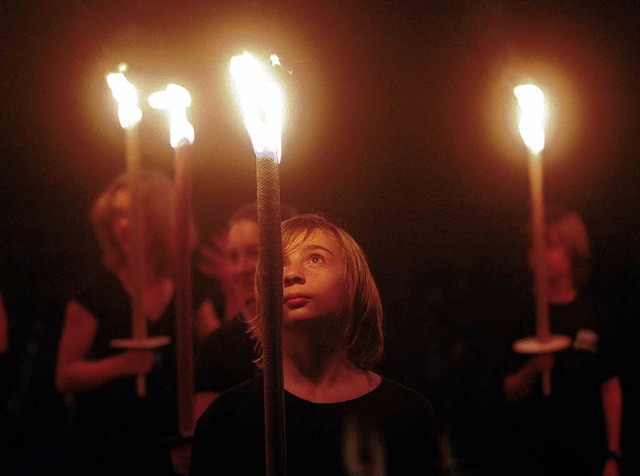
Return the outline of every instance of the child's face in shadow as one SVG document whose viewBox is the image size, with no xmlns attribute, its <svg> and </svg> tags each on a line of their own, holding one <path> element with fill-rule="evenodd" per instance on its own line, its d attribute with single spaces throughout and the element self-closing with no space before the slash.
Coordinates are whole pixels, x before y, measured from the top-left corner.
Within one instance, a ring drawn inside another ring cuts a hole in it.
<svg viewBox="0 0 640 476">
<path fill-rule="evenodd" d="M 228 233 L 226 248 L 226 254 L 229 270 L 229 275 L 235 292 L 245 305 L 251 305 L 255 303 L 255 275 L 258 262 L 259 252 L 259 247 L 258 224 L 250 220 L 240 220 L 232 225 Z"/>
<path fill-rule="evenodd" d="M 546 268 L 547 280 L 552 281 L 556 281 L 561 278 L 572 278 L 573 274 L 573 266 L 571 257 L 569 251 L 560 238 L 557 231 L 552 228 L 547 231 L 546 243 L 545 246 L 544 257 Z M 535 265 L 535 252 L 530 249 L 529 256 L 529 261 L 532 271 Z"/>
<path fill-rule="evenodd" d="M 131 221 L 131 197 L 128 191 L 124 189 L 120 189 L 114 195 L 111 202 L 110 219 L 111 232 L 115 242 L 122 252 L 127 255 L 131 252 L 132 244 Z"/>
<path fill-rule="evenodd" d="M 284 309 L 283 314 L 285 326 L 300 321 L 323 318 L 340 319 L 343 310 L 346 279 L 344 252 L 342 248 L 333 236 L 321 230 L 314 230 L 308 238 L 294 246 L 292 250 L 283 256 Z"/>
</svg>

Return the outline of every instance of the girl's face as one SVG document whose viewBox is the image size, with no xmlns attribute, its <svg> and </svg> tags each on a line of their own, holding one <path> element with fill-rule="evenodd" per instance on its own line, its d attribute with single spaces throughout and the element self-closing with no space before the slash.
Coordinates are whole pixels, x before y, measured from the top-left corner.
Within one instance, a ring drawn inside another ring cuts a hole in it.
<svg viewBox="0 0 640 476">
<path fill-rule="evenodd" d="M 552 228 L 547 231 L 545 254 L 546 273 L 547 280 L 552 281 L 556 281 L 562 278 L 572 278 L 573 274 L 573 269 L 572 260 L 569 251 L 559 238 L 557 231 Z M 529 254 L 530 269 L 534 269 L 535 252 L 532 249 Z"/>
<path fill-rule="evenodd" d="M 284 308 L 283 312 L 284 324 L 290 323 L 301 320 L 316 319 L 324 317 L 335 318 L 340 316 L 343 309 L 346 284 L 346 272 L 343 251 L 334 237 L 321 230 L 314 230 L 308 239 L 298 245 L 289 253 L 283 256 L 283 278 Z"/>
<path fill-rule="evenodd" d="M 110 223 L 112 235 L 117 245 L 126 258 L 130 258 L 133 251 L 133 247 L 132 210 L 132 205 L 131 194 L 127 189 L 121 188 L 115 192 L 111 204 L 111 214 Z M 149 232 L 149 223 L 146 221 L 144 211 L 142 211 L 142 218 L 139 224 L 139 232 L 141 236 L 141 245 L 142 251 L 149 258 L 149 252 L 153 247 L 153 234 Z"/>
<path fill-rule="evenodd" d="M 250 220 L 240 220 L 231 226 L 228 233 L 226 247 L 226 253 L 229 269 L 229 273 L 234 290 L 237 296 L 247 305 L 251 305 L 255 304 L 255 294 L 254 290 L 255 276 L 258 260 L 259 247 L 258 224 Z"/>
<path fill-rule="evenodd" d="M 110 221 L 111 231 L 115 242 L 126 257 L 131 253 L 133 240 L 131 226 L 131 197 L 129 192 L 125 189 L 120 189 L 114 193 L 111 205 L 111 216 Z"/>
</svg>

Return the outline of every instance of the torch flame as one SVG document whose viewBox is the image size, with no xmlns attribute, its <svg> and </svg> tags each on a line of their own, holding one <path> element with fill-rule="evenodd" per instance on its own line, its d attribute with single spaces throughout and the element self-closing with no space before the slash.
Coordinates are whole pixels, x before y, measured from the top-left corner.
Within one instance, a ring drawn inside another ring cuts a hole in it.
<svg viewBox="0 0 640 476">
<path fill-rule="evenodd" d="M 278 56 L 274 54 L 271 54 L 270 57 L 270 61 L 273 67 L 274 66 L 278 66 L 282 67 L 282 65 Z"/>
<path fill-rule="evenodd" d="M 273 78 L 261 64 L 248 52 L 232 57 L 230 64 L 230 71 L 235 87 L 235 94 L 242 111 L 244 122 L 251 139 L 256 157 L 273 159 L 279 164 L 281 156 L 281 137 L 283 118 L 283 99 L 281 90 Z"/>
<path fill-rule="evenodd" d="M 112 94 L 118 103 L 118 114 L 121 127 L 125 129 L 130 129 L 136 126 L 142 117 L 142 112 L 138 105 L 138 94 L 135 88 L 127 79 L 124 74 L 125 66 L 121 66 L 119 72 L 115 73 L 110 73 L 106 76 L 106 80 L 112 92 Z"/>
<path fill-rule="evenodd" d="M 519 128 L 521 136 L 527 147 L 532 153 L 537 154 L 543 150 L 545 143 L 545 133 L 544 129 L 546 118 L 546 106 L 544 94 L 538 87 L 532 84 L 525 84 L 514 87 L 514 93 L 518 100 L 520 110 L 519 123 Z"/>
<path fill-rule="evenodd" d="M 191 104 L 191 97 L 188 91 L 183 87 L 176 84 L 170 83 L 165 90 L 156 92 L 151 94 L 148 99 L 149 105 L 155 109 L 164 110 L 168 113 L 170 125 L 170 142 L 172 147 L 175 148 L 186 142 L 190 145 L 194 143 L 194 129 L 187 117 L 186 110 Z"/>
</svg>

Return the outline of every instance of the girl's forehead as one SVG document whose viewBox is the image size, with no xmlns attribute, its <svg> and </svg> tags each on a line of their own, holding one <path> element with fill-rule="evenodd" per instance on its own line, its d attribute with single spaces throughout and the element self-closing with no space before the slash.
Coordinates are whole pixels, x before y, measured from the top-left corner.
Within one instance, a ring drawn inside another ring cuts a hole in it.
<svg viewBox="0 0 640 476">
<path fill-rule="evenodd" d="M 118 188 L 113 194 L 111 198 L 111 204 L 112 208 L 116 208 L 127 207 L 130 205 L 131 198 L 130 194 L 128 190 L 124 188 Z"/>
<path fill-rule="evenodd" d="M 289 254 L 296 251 L 301 248 L 312 245 L 318 245 L 334 249 L 342 249 L 338 241 L 334 235 L 328 231 L 321 228 L 316 228 L 311 230 L 301 230 L 291 235 L 290 239 L 285 243 L 283 245 L 285 254 Z"/>
<path fill-rule="evenodd" d="M 256 241 L 258 238 L 258 223 L 252 220 L 246 219 L 241 219 L 232 223 L 229 228 L 227 233 L 228 237 L 241 236 L 255 236 Z"/>
</svg>

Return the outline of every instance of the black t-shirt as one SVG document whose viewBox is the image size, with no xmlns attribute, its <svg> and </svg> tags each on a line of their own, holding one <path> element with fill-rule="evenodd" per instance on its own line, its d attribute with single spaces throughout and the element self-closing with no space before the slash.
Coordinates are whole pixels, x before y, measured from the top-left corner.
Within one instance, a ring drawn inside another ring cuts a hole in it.
<svg viewBox="0 0 640 476">
<path fill-rule="evenodd" d="M 388 379 L 383 379 L 381 384 L 370 393 L 344 402 L 324 404 L 312 403 L 284 391 L 284 409 L 287 472 L 288 476 L 339 475 L 360 474 L 354 469 L 357 464 L 378 461 L 387 469 L 380 474 L 395 476 L 412 474 L 431 475 L 439 474 L 441 457 L 438 439 L 438 423 L 431 403 L 417 392 Z M 190 476 L 217 474 L 265 475 L 264 382 L 260 375 L 224 393 L 212 403 L 198 421 L 193 442 Z"/>
<path fill-rule="evenodd" d="M 551 396 L 543 396 L 541 378 L 537 380 L 531 396 L 511 408 L 511 420 L 514 437 L 522 445 L 537 449 L 538 454 L 573 460 L 579 465 L 597 468 L 602 463 L 606 448 L 606 435 L 601 390 L 601 386 L 604 381 L 619 373 L 619 344 L 616 333 L 617 326 L 614 317 L 604 303 L 594 297 L 583 296 L 567 304 L 549 306 L 551 333 L 571 337 L 571 346 L 554 354 L 555 359 L 551 377 Z M 523 326 L 513 339 L 535 335 L 535 315 L 523 322 Z M 518 370 L 530 356 L 512 352 L 508 367 L 510 372 Z"/>
<path fill-rule="evenodd" d="M 146 395 L 139 397 L 136 391 L 136 377 L 123 377 L 110 382 L 96 389 L 75 394 L 71 411 L 71 443 L 69 460 L 81 474 L 112 474 L 118 469 L 129 468 L 132 474 L 143 469 L 158 475 L 172 473 L 167 443 L 178 436 L 177 418 L 177 379 L 175 339 L 176 331 L 176 305 L 173 297 L 156 322 L 147 321 L 147 332 L 149 336 L 168 336 L 171 342 L 154 350 L 154 362 L 151 372 L 145 376 Z M 89 352 L 88 359 L 101 359 L 124 351 L 112 345 L 112 339 L 130 339 L 132 334 L 130 297 L 115 275 L 105 270 L 100 270 L 87 281 L 79 284 L 71 298 L 87 309 L 97 320 L 96 336 Z M 202 303 L 202 295 L 193 295 L 194 310 Z M 73 469 L 65 468 L 68 474 L 76 474 Z"/>
</svg>

